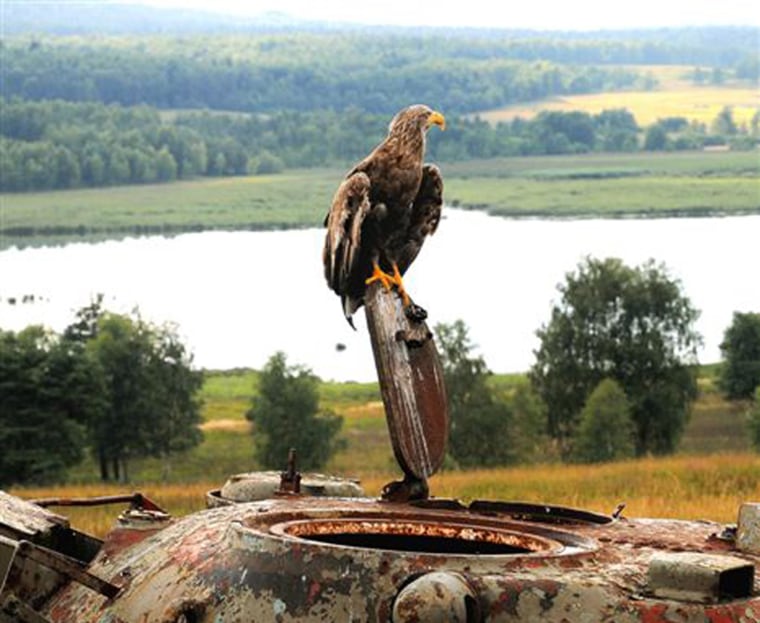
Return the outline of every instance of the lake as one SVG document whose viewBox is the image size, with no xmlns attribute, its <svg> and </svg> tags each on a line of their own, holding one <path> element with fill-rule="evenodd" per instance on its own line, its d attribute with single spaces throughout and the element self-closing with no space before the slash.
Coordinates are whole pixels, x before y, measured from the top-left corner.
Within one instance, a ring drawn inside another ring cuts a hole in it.
<svg viewBox="0 0 760 623">
<path fill-rule="evenodd" d="M 0 252 L 0 328 L 13 331 L 38 322 L 59 331 L 73 321 L 75 311 L 103 292 L 107 309 L 123 313 L 138 307 L 143 317 L 157 323 L 171 322 L 203 368 L 261 367 L 274 352 L 284 350 L 291 364 L 304 364 L 324 379 L 368 381 L 377 378 L 362 309 L 355 317 L 357 331 L 351 330 L 342 315 L 338 297 L 327 288 L 322 275 L 321 256 L 323 229 L 268 232 L 203 232 L 170 237 L 149 237 Z M 585 256 L 619 257 L 632 266 L 651 258 L 664 263 L 701 314 L 696 327 L 705 339 L 698 356 L 703 364 L 720 360 L 719 345 L 735 311 L 760 311 L 760 216 L 664 219 L 511 220 L 446 207 L 442 223 L 404 279 L 414 300 L 428 310 L 430 326 L 463 318 L 477 349 L 493 372 L 526 371 L 534 361 L 535 330 L 548 321 L 552 302 L 559 298 L 557 287 Z"/>
</svg>

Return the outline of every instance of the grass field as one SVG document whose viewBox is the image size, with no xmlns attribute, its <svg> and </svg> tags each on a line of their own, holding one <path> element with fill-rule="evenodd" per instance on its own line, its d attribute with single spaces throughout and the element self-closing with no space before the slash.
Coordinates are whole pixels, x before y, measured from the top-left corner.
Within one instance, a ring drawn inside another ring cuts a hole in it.
<svg viewBox="0 0 760 623">
<path fill-rule="evenodd" d="M 230 474 L 259 468 L 254 460 L 250 425 L 244 416 L 256 391 L 258 374 L 251 370 L 208 372 L 201 394 L 204 441 L 201 445 L 166 462 L 155 459 L 134 460 L 130 464 L 130 477 L 137 482 L 183 482 L 210 480 L 220 483 Z M 325 468 L 329 472 L 360 478 L 389 478 L 397 471 L 387 431 L 379 389 L 376 383 L 329 383 L 320 383 L 320 406 L 338 413 L 343 419 L 342 435 L 347 443 L 330 461 Z M 750 448 L 744 421 L 747 404 L 725 401 L 716 390 L 709 371 L 700 377 L 700 396 L 694 404 L 691 419 L 683 435 L 679 449 L 681 454 L 694 456 L 727 452 L 748 452 Z M 92 484 L 99 474 L 93 461 L 86 461 L 69 472 L 70 481 L 85 484 Z M 517 383 L 524 382 L 524 374 L 493 375 L 488 381 L 500 393 L 509 392 Z"/>
<path fill-rule="evenodd" d="M 565 505 L 609 513 L 620 503 L 626 503 L 626 515 L 632 517 L 669 517 L 685 519 L 705 519 L 723 522 L 735 522 L 739 505 L 745 501 L 760 501 L 760 457 L 745 453 L 692 457 L 653 458 L 594 466 L 546 465 L 505 469 L 446 472 L 435 475 L 429 483 L 434 497 L 454 497 L 462 500 L 493 499 L 528 501 Z M 74 485 L 54 487 L 17 489 L 11 492 L 25 498 L 95 496 L 139 490 L 171 513 L 179 516 L 204 508 L 205 493 L 222 485 L 219 480 L 204 480 L 191 483 L 122 486 L 114 485 Z M 121 506 L 90 509 L 66 508 L 59 510 L 70 518 L 75 528 L 103 536 L 111 527 Z M 367 494 L 376 496 L 384 483 L 399 476 L 396 472 L 371 475 L 361 480 Z"/>
<path fill-rule="evenodd" d="M 748 213 L 760 211 L 760 158 L 756 152 L 729 152 L 723 153 L 686 152 L 670 154 L 598 154 L 510 159 L 498 159 L 453 165 L 447 170 L 446 197 L 450 204 L 487 210 L 491 214 L 511 217 L 530 216 L 569 217 L 592 216 L 598 217 L 645 216 L 654 217 L 681 216 L 703 216 L 722 213 Z"/>
<path fill-rule="evenodd" d="M 682 66 L 648 66 L 642 72 L 650 75 L 658 81 L 658 87 L 650 91 L 627 91 L 565 96 L 506 107 L 481 113 L 480 117 L 491 122 L 508 121 L 518 117 L 528 120 L 543 110 L 568 112 L 580 111 L 595 115 L 606 109 L 626 108 L 631 112 L 640 126 L 647 126 L 662 118 L 681 117 L 709 125 L 726 105 L 732 108 L 734 121 L 739 125 L 749 125 L 751 119 L 760 106 L 760 94 L 757 89 L 742 83 L 728 83 L 721 85 L 696 85 L 687 77 L 694 67 Z M 637 71 L 642 71 L 642 67 L 636 67 Z"/>
<path fill-rule="evenodd" d="M 13 241 L 30 242 L 32 237 L 45 241 L 67 241 L 72 239 L 114 237 L 130 234 L 163 234 L 210 229 L 275 229 L 287 227 L 317 226 L 322 222 L 332 193 L 342 174 L 337 171 L 310 170 L 270 176 L 210 178 L 166 184 L 138 185 L 104 188 L 28 193 L 0 193 L 0 248 Z"/>
<path fill-rule="evenodd" d="M 578 216 L 617 217 L 627 215 L 670 216 L 760 212 L 760 159 L 756 152 L 593 154 L 569 156 L 495 159 L 443 165 L 446 203 L 487 210 L 498 215 L 559 217 Z M 169 184 L 0 195 L 0 247 L 48 244 L 146 234 L 168 234 L 209 229 L 266 229 L 320 226 L 343 171 L 332 170 L 306 170 L 273 176 L 207 179 Z"/>
<path fill-rule="evenodd" d="M 673 517 L 734 522 L 739 502 L 760 499 L 760 458 L 750 453 L 744 419 L 747 405 L 723 401 L 714 386 L 714 369 L 706 366 L 700 379 L 700 394 L 676 457 L 652 458 L 596 466 L 536 465 L 486 470 L 444 471 L 431 479 L 431 489 L 436 497 L 455 497 L 467 500 L 488 498 L 547 502 L 610 512 L 618 502 L 626 502 L 629 516 Z M 209 373 L 203 389 L 204 442 L 198 447 L 175 458 L 169 464 L 154 460 L 133 461 L 130 466 L 132 485 L 109 485 L 96 482 L 96 465 L 88 461 L 71 473 L 71 485 L 13 490 L 24 498 L 90 496 L 139 490 L 178 516 L 203 508 L 205 492 L 220 487 L 229 474 L 255 470 L 249 424 L 244 417 L 257 383 L 257 374 L 249 369 Z M 401 475 L 394 461 L 378 389 L 375 383 L 328 383 L 320 385 L 320 404 L 337 412 L 344 418 L 342 434 L 347 444 L 327 465 L 324 472 L 361 479 L 368 495 L 377 495 L 385 483 Z M 103 535 L 112 524 L 118 508 L 65 510 L 78 528 Z M 489 381 L 504 391 L 522 380 L 522 375 L 495 375 Z"/>
</svg>

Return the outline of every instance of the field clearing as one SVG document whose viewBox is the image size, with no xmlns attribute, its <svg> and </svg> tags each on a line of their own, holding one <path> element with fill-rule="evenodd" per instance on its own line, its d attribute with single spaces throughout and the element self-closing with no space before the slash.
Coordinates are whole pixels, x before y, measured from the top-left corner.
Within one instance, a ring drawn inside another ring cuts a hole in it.
<svg viewBox="0 0 760 623">
<path fill-rule="evenodd" d="M 172 483 L 205 480 L 223 482 L 230 474 L 258 469 L 253 453 L 252 429 L 245 415 L 256 392 L 258 374 L 254 370 L 208 371 L 201 393 L 203 400 L 201 429 L 205 438 L 200 445 L 168 460 L 149 458 L 130 461 L 129 472 L 134 482 L 151 483 L 159 482 Z M 319 384 L 320 410 L 333 412 L 344 418 L 340 434 L 345 444 L 330 460 L 323 469 L 328 472 L 364 479 L 378 477 L 387 479 L 397 471 L 388 434 L 378 383 L 346 383 L 324 382 Z M 715 388 L 715 366 L 704 366 L 699 380 L 700 392 L 678 448 L 679 454 L 692 456 L 751 451 L 744 418 L 749 405 L 742 402 L 729 402 L 723 399 Z M 489 377 L 489 383 L 498 394 L 510 395 L 518 385 L 526 382 L 525 374 L 497 374 Z M 94 483 L 98 470 L 91 458 L 69 471 L 69 482 Z"/>
<path fill-rule="evenodd" d="M 2 231 L 8 235 L 31 234 L 52 239 L 59 235 L 65 240 L 75 236 L 114 237 L 122 235 L 168 234 L 185 231 L 200 231 L 206 229 L 248 229 L 263 230 L 320 225 L 341 173 L 318 170 L 288 172 L 280 175 L 210 178 L 164 184 L 135 185 L 60 191 L 0 194 L 2 209 Z"/>
<path fill-rule="evenodd" d="M 700 393 L 675 457 L 650 458 L 592 466 L 553 464 L 516 466 L 507 468 L 458 471 L 446 467 L 431 479 L 431 491 L 435 497 L 454 497 L 467 501 L 478 499 L 520 500 L 573 506 L 608 513 L 620 502 L 627 503 L 627 516 L 669 517 L 734 522 L 739 504 L 744 501 L 760 501 L 760 456 L 750 452 L 745 420 L 748 403 L 724 401 L 715 385 L 717 366 L 702 366 L 699 378 Z M 203 509 L 205 492 L 219 488 L 231 474 L 259 469 L 253 455 L 253 441 L 244 415 L 255 393 L 258 375 L 254 370 L 208 371 L 203 388 L 203 444 L 166 462 L 150 459 L 130 462 L 131 483 L 122 485 L 97 483 L 97 466 L 90 460 L 70 472 L 70 485 L 15 489 L 11 492 L 26 498 L 55 497 L 81 497 L 140 491 L 177 516 Z M 343 417 L 342 436 L 347 443 L 322 470 L 326 473 L 360 479 L 368 495 L 378 496 L 384 484 L 401 476 L 394 459 L 377 383 L 330 383 L 319 384 L 321 407 L 331 409 Z M 80 529 L 102 535 L 109 530 L 120 510 L 119 506 L 90 509 L 60 509 Z M 489 382 L 498 392 L 509 393 L 526 380 L 524 374 L 490 376 Z"/>
<path fill-rule="evenodd" d="M 722 85 L 696 85 L 687 75 L 694 70 L 693 66 L 671 66 L 629 66 L 625 68 L 651 76 L 658 81 L 658 86 L 652 91 L 625 91 L 563 96 L 514 105 L 480 113 L 481 118 L 490 122 L 511 121 L 516 118 L 530 119 L 543 110 L 564 112 L 575 111 L 597 114 L 606 109 L 626 108 L 631 112 L 640 126 L 647 126 L 662 118 L 681 117 L 709 125 L 726 105 L 732 107 L 735 122 L 739 125 L 744 124 L 748 126 L 753 116 L 760 106 L 760 90 L 745 83 L 729 82 Z"/>
<path fill-rule="evenodd" d="M 478 499 L 494 499 L 550 503 L 610 513 L 618 503 L 626 503 L 625 515 L 631 517 L 667 517 L 696 520 L 703 519 L 729 523 L 736 521 L 739 506 L 743 501 L 760 501 L 760 458 L 751 453 L 697 457 L 652 458 L 594 466 L 551 465 L 440 473 L 431 479 L 430 486 L 435 498 L 455 497 L 466 502 Z M 47 497 L 73 497 L 103 495 L 139 490 L 177 517 L 204 508 L 205 492 L 221 487 L 222 482 L 204 480 L 195 483 L 130 485 L 75 485 L 39 488 L 18 488 L 11 492 L 27 499 Z M 112 506 L 93 509 L 62 508 L 53 510 L 70 517 L 74 528 L 103 536 L 111 527 L 122 507 Z M 361 479 L 367 495 L 377 496 L 383 484 L 398 477 L 398 471 L 389 469 L 386 473 L 370 475 Z"/>
<path fill-rule="evenodd" d="M 683 117 L 709 126 L 726 105 L 732 108 L 734 121 L 739 125 L 748 126 L 760 103 L 760 97 L 757 90 L 744 88 L 695 87 L 676 91 L 630 91 L 568 96 L 512 106 L 482 113 L 481 118 L 490 122 L 511 121 L 516 118 L 531 119 L 542 111 L 557 111 L 561 112 L 580 111 L 595 115 L 605 110 L 627 108 L 641 127 L 651 125 L 659 119 L 671 117 Z"/>
<path fill-rule="evenodd" d="M 589 215 L 604 217 L 619 217 L 630 215 L 645 217 L 670 216 L 706 216 L 724 213 L 748 213 L 760 210 L 760 190 L 756 179 L 739 177 L 704 178 L 692 177 L 684 179 L 673 176 L 647 176 L 645 184 L 639 177 L 623 175 L 619 178 L 601 179 L 515 179 L 500 183 L 478 179 L 452 179 L 447 186 L 448 195 L 453 203 L 464 207 L 486 209 L 491 215 L 508 216 L 539 216 L 549 210 L 553 217 L 578 217 Z"/>
<path fill-rule="evenodd" d="M 446 204 L 486 210 L 509 217 L 540 216 L 548 218 L 579 216 L 609 217 L 632 216 L 700 216 L 729 213 L 742 214 L 760 211 L 760 188 L 757 183 L 760 163 L 757 152 L 680 152 L 672 153 L 592 154 L 491 159 L 443 164 Z M 131 186 L 36 193 L 0 193 L 0 249 L 16 246 L 61 244 L 69 242 L 91 242 L 128 236 L 165 235 L 208 230 L 269 230 L 287 228 L 320 227 L 335 188 L 344 173 L 336 170 L 302 170 L 280 175 L 201 179 L 161 185 Z"/>
</svg>

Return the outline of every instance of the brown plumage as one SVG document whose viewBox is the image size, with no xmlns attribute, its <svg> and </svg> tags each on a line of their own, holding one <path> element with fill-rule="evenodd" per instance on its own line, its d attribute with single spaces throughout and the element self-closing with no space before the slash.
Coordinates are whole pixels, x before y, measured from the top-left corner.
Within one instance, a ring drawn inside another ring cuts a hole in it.
<svg viewBox="0 0 760 623">
<path fill-rule="evenodd" d="M 401 278 L 419 253 L 425 238 L 436 230 L 441 215 L 443 184 L 439 169 L 433 165 L 423 165 L 426 131 L 433 124 L 445 129 L 445 120 L 441 114 L 423 105 L 414 105 L 401 110 L 391 121 L 387 138 L 350 171 L 335 193 L 330 210 L 325 219 L 327 230 L 323 254 L 325 276 L 329 286 L 340 296 L 346 318 L 353 327 L 351 316 L 362 305 L 367 284 L 378 279 L 389 289 L 395 285 L 407 306 L 411 302 L 403 287 Z"/>
</svg>

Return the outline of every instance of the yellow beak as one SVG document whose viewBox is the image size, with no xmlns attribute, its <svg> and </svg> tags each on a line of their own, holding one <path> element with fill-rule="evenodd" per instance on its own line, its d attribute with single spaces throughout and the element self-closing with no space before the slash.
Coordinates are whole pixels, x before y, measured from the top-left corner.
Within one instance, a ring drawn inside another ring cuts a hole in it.
<svg viewBox="0 0 760 623">
<path fill-rule="evenodd" d="M 428 118 L 427 125 L 429 127 L 433 125 L 438 125 L 441 130 L 445 130 L 446 123 L 445 118 L 442 114 L 436 111 L 433 111 Z"/>
</svg>

